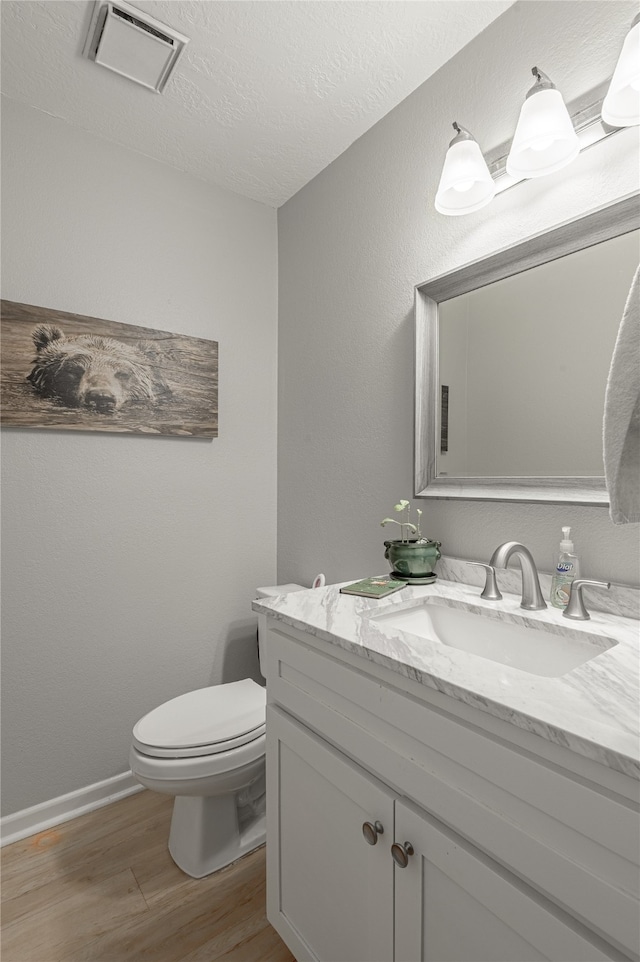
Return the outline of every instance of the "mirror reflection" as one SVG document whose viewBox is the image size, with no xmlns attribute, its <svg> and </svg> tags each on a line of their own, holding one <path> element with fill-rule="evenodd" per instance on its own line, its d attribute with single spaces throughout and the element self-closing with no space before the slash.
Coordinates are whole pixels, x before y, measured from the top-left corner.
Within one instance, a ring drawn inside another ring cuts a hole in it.
<svg viewBox="0 0 640 962">
<path fill-rule="evenodd" d="M 640 231 L 635 230 L 439 303 L 438 315 L 438 353 L 439 378 L 435 476 L 443 478 L 490 477 L 602 477 L 602 423 L 607 375 L 622 314 L 639 258 Z"/>
</svg>

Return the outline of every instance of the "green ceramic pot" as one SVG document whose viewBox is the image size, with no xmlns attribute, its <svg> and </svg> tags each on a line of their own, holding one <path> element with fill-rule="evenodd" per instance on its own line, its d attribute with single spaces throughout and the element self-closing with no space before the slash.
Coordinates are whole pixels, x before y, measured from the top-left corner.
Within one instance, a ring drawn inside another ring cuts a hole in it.
<svg viewBox="0 0 640 962">
<path fill-rule="evenodd" d="M 427 577 L 433 573 L 436 562 L 441 556 L 440 548 L 442 543 L 433 541 L 406 541 L 394 540 L 384 542 L 386 548 L 385 557 L 390 563 L 391 571 L 394 577 L 401 580 Z"/>
</svg>

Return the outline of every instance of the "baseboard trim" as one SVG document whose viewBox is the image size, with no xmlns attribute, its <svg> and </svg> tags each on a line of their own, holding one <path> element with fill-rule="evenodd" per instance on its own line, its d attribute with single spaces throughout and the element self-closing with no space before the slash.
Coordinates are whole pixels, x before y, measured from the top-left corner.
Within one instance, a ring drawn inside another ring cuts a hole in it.
<svg viewBox="0 0 640 962">
<path fill-rule="evenodd" d="M 98 809 L 144 789 L 129 771 L 67 794 L 0 818 L 0 848 L 87 813 Z"/>
</svg>

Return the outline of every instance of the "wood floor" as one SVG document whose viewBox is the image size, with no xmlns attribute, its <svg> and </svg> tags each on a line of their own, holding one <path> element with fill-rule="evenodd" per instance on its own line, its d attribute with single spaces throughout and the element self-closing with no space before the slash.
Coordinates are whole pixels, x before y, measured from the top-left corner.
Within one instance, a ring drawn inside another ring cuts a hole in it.
<svg viewBox="0 0 640 962">
<path fill-rule="evenodd" d="M 5 847 L 2 851 L 2 962 L 214 962 L 296 962 L 265 917 L 265 847 L 205 879 L 193 880 L 176 867 L 166 850 L 173 798 L 145 791 L 42 833 Z"/>
</svg>

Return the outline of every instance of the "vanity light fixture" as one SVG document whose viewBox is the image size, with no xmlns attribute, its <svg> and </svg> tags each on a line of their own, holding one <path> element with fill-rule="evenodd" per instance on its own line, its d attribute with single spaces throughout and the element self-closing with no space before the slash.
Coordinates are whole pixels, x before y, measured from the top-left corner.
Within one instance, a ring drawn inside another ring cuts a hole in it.
<svg viewBox="0 0 640 962">
<path fill-rule="evenodd" d="M 612 127 L 626 127 L 640 124 L 640 13 L 633 21 L 625 40 L 607 93 L 602 106 L 602 120 Z"/>
<path fill-rule="evenodd" d="M 548 76 L 536 67 L 532 67 L 532 73 L 537 80 L 528 92 L 522 106 L 516 130 L 506 164 L 507 173 L 517 177 L 532 178 L 546 175 L 565 167 L 578 156 L 580 144 L 562 96 Z"/>
<path fill-rule="evenodd" d="M 451 140 L 445 159 L 435 201 L 435 207 L 440 213 L 448 215 L 464 215 L 480 209 L 492 200 L 496 191 L 496 186 L 479 146 L 474 137 L 464 128 L 454 122 L 453 127 L 457 135 Z"/>
</svg>

